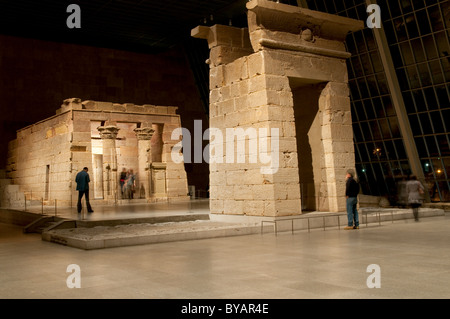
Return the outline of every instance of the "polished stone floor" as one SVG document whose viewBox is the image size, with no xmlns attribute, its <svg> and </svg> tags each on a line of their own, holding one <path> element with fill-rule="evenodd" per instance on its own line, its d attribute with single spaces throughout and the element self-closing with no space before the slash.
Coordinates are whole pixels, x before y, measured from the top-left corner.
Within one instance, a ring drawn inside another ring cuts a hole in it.
<svg viewBox="0 0 450 319">
<path fill-rule="evenodd" d="M 125 200 L 122 204 L 114 205 L 99 205 L 95 200 L 91 201 L 94 213 L 90 214 L 84 209 L 79 215 L 75 207 L 65 207 L 45 206 L 42 207 L 38 205 L 27 208 L 27 211 L 38 214 L 42 213 L 49 216 L 56 216 L 69 219 L 90 221 L 99 220 L 126 219 L 133 218 L 159 217 L 164 216 L 183 215 L 192 213 L 199 214 L 209 214 L 209 199 L 201 199 L 197 200 L 175 201 L 168 202 L 164 201 L 153 203 L 147 203 L 137 200 Z M 86 208 L 83 202 L 83 208 Z"/>
<path fill-rule="evenodd" d="M 300 299 L 361 298 L 365 299 L 386 298 L 450 298 L 450 215 L 424 218 L 417 222 L 406 220 L 385 223 L 350 231 L 337 229 L 279 233 L 277 237 L 272 233 L 244 236 L 165 243 L 87 251 L 42 241 L 39 234 L 23 234 L 20 227 L 0 223 L 0 298 L 41 299 L 58 298 L 71 299 L 75 298 L 164 299 L 212 299 Z M 70 274 L 67 270 L 69 264 L 79 264 L 81 288 L 68 289 L 66 281 Z M 368 288 L 367 281 L 372 272 L 367 272 L 367 267 L 373 264 L 379 265 L 379 288 Z"/>
</svg>

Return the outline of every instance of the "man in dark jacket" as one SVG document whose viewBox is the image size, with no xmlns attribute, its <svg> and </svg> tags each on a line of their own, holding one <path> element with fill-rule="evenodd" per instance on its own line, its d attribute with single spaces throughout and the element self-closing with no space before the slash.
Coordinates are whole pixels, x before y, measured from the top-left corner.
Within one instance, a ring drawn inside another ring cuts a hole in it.
<svg viewBox="0 0 450 319">
<path fill-rule="evenodd" d="M 77 184 L 77 188 L 76 189 L 79 193 L 78 199 L 77 208 L 78 213 L 81 213 L 82 207 L 81 201 L 84 194 L 84 196 L 85 196 L 87 208 L 89 213 L 93 213 L 89 200 L 89 184 L 90 180 L 87 167 L 84 167 L 83 170 L 78 173 L 75 180 Z"/>
<path fill-rule="evenodd" d="M 348 230 L 351 229 L 359 229 L 359 218 L 357 208 L 357 196 L 359 192 L 360 188 L 359 184 L 354 178 L 355 174 L 353 170 L 348 170 L 346 176 L 346 201 L 348 221 L 348 226 L 344 228 Z"/>
</svg>

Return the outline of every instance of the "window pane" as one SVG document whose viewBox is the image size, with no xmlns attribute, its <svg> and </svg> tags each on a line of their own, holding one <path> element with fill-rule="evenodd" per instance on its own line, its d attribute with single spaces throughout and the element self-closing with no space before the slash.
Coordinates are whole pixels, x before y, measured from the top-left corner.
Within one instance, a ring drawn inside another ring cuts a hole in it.
<svg viewBox="0 0 450 319">
<path fill-rule="evenodd" d="M 444 71 L 445 76 L 445 80 L 446 82 L 450 82 L 450 57 L 448 57 L 440 60 L 441 63 Z"/>
<path fill-rule="evenodd" d="M 399 18 L 398 18 L 393 21 L 398 41 L 399 42 L 405 41 L 409 39 L 408 38 L 406 30 L 406 24 L 403 18 L 401 17 Z"/>
<path fill-rule="evenodd" d="M 444 167 L 447 173 L 447 175 L 450 175 L 450 157 L 446 157 L 448 158 L 443 158 Z"/>
<path fill-rule="evenodd" d="M 445 172 L 443 164 L 441 160 L 437 158 L 431 160 L 434 171 L 435 176 L 437 180 L 439 180 L 445 178 Z"/>
<path fill-rule="evenodd" d="M 446 110 L 441 111 L 443 118 L 444 124 L 446 128 L 447 132 L 449 132 L 450 130 L 450 110 L 448 109 Z"/>
<path fill-rule="evenodd" d="M 357 13 L 355 7 L 354 9 L 354 5 L 352 3 L 353 8 L 352 6 L 351 8 L 347 10 L 348 17 L 354 19 L 358 19 Z"/>
<path fill-rule="evenodd" d="M 441 109 L 448 108 L 450 107 L 450 98 L 448 94 L 445 86 L 437 86 L 439 87 L 435 87 L 437 96 L 438 98 L 439 105 Z M 448 129 L 450 130 L 450 126 Z"/>
<path fill-rule="evenodd" d="M 439 183 L 439 189 L 441 197 L 440 200 L 443 201 L 447 202 L 450 201 L 450 196 L 449 185 L 447 181 L 444 181 Z"/>
<path fill-rule="evenodd" d="M 359 100 L 361 98 L 360 96 L 356 82 L 356 80 L 351 80 L 350 79 L 349 84 L 351 95 L 352 100 Z"/>
<path fill-rule="evenodd" d="M 347 50 L 353 55 L 356 55 L 357 53 L 355 43 L 353 38 L 353 34 L 349 34 L 346 39 Z"/>
<path fill-rule="evenodd" d="M 445 131 L 442 120 L 441 115 L 442 114 L 438 111 L 434 112 L 430 112 L 429 114 L 431 118 L 432 123 L 434 130 L 435 133 L 445 133 Z"/>
<path fill-rule="evenodd" d="M 359 89 L 361 96 L 361 98 L 368 98 L 370 97 L 368 89 L 364 78 L 362 78 L 357 80 Z"/>
<path fill-rule="evenodd" d="M 374 70 L 376 73 L 381 72 L 385 71 L 384 70 L 378 51 L 373 51 L 371 52 L 370 53 L 370 58 L 371 58 L 374 69 Z"/>
<path fill-rule="evenodd" d="M 385 8 L 385 10 L 381 10 L 382 20 L 385 21 L 391 17 L 389 13 L 387 2 L 387 0 L 377 0 L 377 4 L 382 8 Z"/>
<path fill-rule="evenodd" d="M 448 15 L 450 11 L 450 3 L 449 1 L 445 1 L 440 3 L 441 11 L 444 15 L 445 19 L 444 18 L 445 28 L 450 28 L 450 20 L 448 17 Z"/>
<path fill-rule="evenodd" d="M 397 43 L 397 40 L 395 34 L 394 22 L 391 20 L 390 20 L 383 24 L 384 29 L 385 27 L 385 32 L 387 39 L 388 43 L 391 44 Z"/>
<path fill-rule="evenodd" d="M 354 102 L 354 107 L 356 111 L 359 121 L 367 120 L 362 102 L 358 101 Z"/>
<path fill-rule="evenodd" d="M 373 73 L 373 71 L 369 57 L 370 56 L 366 53 L 361 55 L 360 56 L 361 62 L 364 73 L 364 74 L 368 75 Z"/>
<path fill-rule="evenodd" d="M 345 9 L 344 5 L 343 0 L 335 0 L 334 2 L 336 6 L 336 10 L 337 12 L 341 12 L 341 11 L 345 10 Z"/>
<path fill-rule="evenodd" d="M 380 119 L 379 122 L 383 138 L 386 139 L 390 139 L 391 137 L 390 128 L 387 119 Z"/>
<path fill-rule="evenodd" d="M 364 3 L 359 3 L 359 1 L 356 1 L 357 5 L 356 6 L 357 13 L 358 15 L 358 19 L 361 20 L 365 20 L 367 17 L 366 7 Z"/>
<path fill-rule="evenodd" d="M 355 144 L 355 162 L 357 163 L 361 162 L 361 158 L 359 154 L 360 154 L 358 147 L 359 147 L 359 144 Z"/>
<path fill-rule="evenodd" d="M 412 52 L 410 48 L 410 46 L 409 42 L 405 42 L 400 44 L 399 45 L 402 55 L 403 59 L 405 65 L 410 65 L 414 63 L 415 63 Z"/>
<path fill-rule="evenodd" d="M 375 118 L 375 114 L 373 109 L 372 100 L 370 99 L 368 99 L 363 101 L 364 105 L 364 108 L 366 112 L 367 118 L 368 119 L 373 119 Z"/>
<path fill-rule="evenodd" d="M 355 75 L 356 76 L 362 76 L 363 74 L 363 68 L 360 61 L 358 56 L 355 56 L 350 59 Z"/>
<path fill-rule="evenodd" d="M 427 8 L 429 15 L 432 27 L 434 32 L 436 32 L 444 29 L 443 23 L 441 17 L 439 6 L 435 5 L 434 6 Z"/>
<path fill-rule="evenodd" d="M 396 17 L 400 15 L 401 15 L 401 11 L 397 0 L 392 0 L 394 1 L 387 1 L 391 14 L 392 17 Z"/>
<path fill-rule="evenodd" d="M 358 123 L 355 123 L 352 125 L 353 129 L 354 137 L 357 142 L 361 142 L 364 141 L 362 136 L 360 128 Z"/>
<path fill-rule="evenodd" d="M 450 150 L 447 138 L 448 137 L 444 134 L 440 135 L 436 135 L 436 137 L 440 151 L 442 156 L 450 156 Z M 450 174 L 450 171 L 448 171 L 446 172 Z"/>
<path fill-rule="evenodd" d="M 395 142 L 394 142 L 397 152 L 399 159 L 405 159 L 407 158 L 403 143 L 403 141 L 401 140 L 395 140 Z"/>
<path fill-rule="evenodd" d="M 444 83 L 445 81 L 441 68 L 441 65 L 439 60 L 430 62 L 429 65 L 431 72 L 432 76 L 432 80 L 434 85 Z"/>
<path fill-rule="evenodd" d="M 413 115 L 409 115 L 409 120 L 413 135 L 415 136 L 422 135 L 422 133 L 417 115 L 415 114 L 411 114 Z"/>
<path fill-rule="evenodd" d="M 388 158 L 392 160 L 397 158 L 395 151 L 394 145 L 392 141 L 386 141 L 384 142 L 385 148 L 385 152 Z"/>
<path fill-rule="evenodd" d="M 374 140 L 380 140 L 382 137 L 380 129 L 379 129 L 377 121 L 369 121 L 372 132 Z"/>
<path fill-rule="evenodd" d="M 401 164 L 401 168 L 404 174 L 404 175 L 408 175 L 412 173 L 411 172 L 410 166 L 408 161 L 402 161 Z"/>
<path fill-rule="evenodd" d="M 368 154 L 365 144 L 359 144 L 358 147 L 361 159 L 362 162 L 366 162 L 370 160 Z"/>
<path fill-rule="evenodd" d="M 382 99 L 386 113 L 387 116 L 396 116 L 396 113 L 394 108 L 392 104 L 392 102 L 390 96 L 383 96 Z"/>
<path fill-rule="evenodd" d="M 396 71 L 400 86 L 402 91 L 410 89 L 409 88 L 409 86 L 405 69 L 403 68 L 398 68 L 400 69 L 396 69 Z"/>
<path fill-rule="evenodd" d="M 367 46 L 368 46 L 369 51 L 372 50 L 376 50 L 377 48 L 373 33 L 372 29 L 368 28 L 365 28 L 363 31 Z"/>
<path fill-rule="evenodd" d="M 428 116 L 428 113 L 422 113 L 420 114 L 419 115 L 419 119 L 422 127 L 423 133 L 424 134 L 433 134 L 433 132 L 430 120 Z"/>
<path fill-rule="evenodd" d="M 428 107 L 429 110 L 433 110 L 438 109 L 438 105 L 435 94 L 434 89 L 432 87 L 424 89 L 424 93 L 426 98 L 426 100 Z"/>
<path fill-rule="evenodd" d="M 378 87 L 376 77 L 372 75 L 372 76 L 367 77 L 367 82 L 371 96 L 376 96 L 380 95 L 379 90 L 378 92 Z"/>
<path fill-rule="evenodd" d="M 430 156 L 440 156 L 434 136 L 427 136 L 425 138 Z"/>
<path fill-rule="evenodd" d="M 382 73 L 376 75 L 376 79 L 378 83 L 379 93 L 380 95 L 384 95 L 389 94 L 389 90 L 385 75 Z"/>
<path fill-rule="evenodd" d="M 413 89 L 421 87 L 418 74 L 417 73 L 416 67 L 414 64 L 413 66 L 407 67 L 406 71 L 407 70 L 410 88 Z"/>
<path fill-rule="evenodd" d="M 424 158 L 429 157 L 425 145 L 424 139 L 421 137 L 417 137 L 413 140 L 415 140 L 416 147 L 420 158 Z"/>
<path fill-rule="evenodd" d="M 413 5 L 415 10 L 417 10 L 424 7 L 424 1 L 422 0 L 412 0 Z"/>
<path fill-rule="evenodd" d="M 422 39 L 427 57 L 429 60 L 437 58 L 438 56 L 436 49 L 436 46 L 432 35 L 430 35 L 422 38 Z"/>
<path fill-rule="evenodd" d="M 410 39 L 415 38 L 419 36 L 419 33 L 416 21 L 414 14 L 409 14 L 404 17 L 407 27 L 408 34 Z"/>
<path fill-rule="evenodd" d="M 357 47 L 357 49 L 360 54 L 366 52 L 367 50 L 363 36 L 363 33 L 360 31 L 356 32 L 354 34 L 355 43 Z"/>
<path fill-rule="evenodd" d="M 427 110 L 425 102 L 423 95 L 422 90 L 414 90 L 416 91 L 412 91 L 413 97 L 416 104 L 416 108 L 418 112 Z"/>
<path fill-rule="evenodd" d="M 381 118 L 386 117 L 382 103 L 380 98 L 378 97 L 372 99 L 374 107 L 376 113 L 376 117 Z"/>
<path fill-rule="evenodd" d="M 360 123 L 362 132 L 363 132 L 364 138 L 365 141 L 369 141 L 373 140 L 372 135 L 371 137 L 371 132 L 369 128 L 369 126 L 367 122 L 362 122 Z"/>
<path fill-rule="evenodd" d="M 415 57 L 415 61 L 418 63 L 423 62 L 427 59 L 425 59 L 425 54 L 423 48 L 421 39 L 415 39 L 411 41 L 411 45 L 413 53 Z"/>
<path fill-rule="evenodd" d="M 420 77 L 420 79 L 422 86 L 428 86 L 432 85 L 430 74 L 429 72 L 427 63 L 421 63 L 423 64 L 418 64 L 418 70 Z"/>
<path fill-rule="evenodd" d="M 413 99 L 410 91 L 406 91 L 402 94 L 405 105 L 405 106 L 407 113 L 415 113 L 416 111 Z"/>
<path fill-rule="evenodd" d="M 402 12 L 405 14 L 406 13 L 408 13 L 412 11 L 412 6 L 410 1 L 400 1 L 401 5 Z"/>
<path fill-rule="evenodd" d="M 419 22 L 419 28 L 421 35 L 425 35 L 430 33 L 431 31 L 427 14 L 427 11 L 425 10 L 421 10 L 416 12 L 416 16 Z"/>
</svg>

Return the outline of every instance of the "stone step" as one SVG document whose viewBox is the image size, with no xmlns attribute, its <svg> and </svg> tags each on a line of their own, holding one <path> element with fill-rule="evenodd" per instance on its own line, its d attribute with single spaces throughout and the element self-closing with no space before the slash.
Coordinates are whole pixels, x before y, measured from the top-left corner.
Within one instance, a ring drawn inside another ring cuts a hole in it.
<svg viewBox="0 0 450 319">
<path fill-rule="evenodd" d="M 41 234 L 46 231 L 51 229 L 59 223 L 63 219 L 52 216 L 43 216 L 39 218 L 30 223 L 23 228 L 23 232 L 26 233 L 37 233 Z"/>
</svg>

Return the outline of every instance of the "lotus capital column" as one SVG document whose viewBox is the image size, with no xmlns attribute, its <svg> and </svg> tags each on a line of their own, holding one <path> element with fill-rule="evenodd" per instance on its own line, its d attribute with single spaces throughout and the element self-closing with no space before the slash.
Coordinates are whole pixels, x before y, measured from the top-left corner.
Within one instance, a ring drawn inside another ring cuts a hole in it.
<svg viewBox="0 0 450 319">
<path fill-rule="evenodd" d="M 140 197 L 143 197 L 147 199 L 151 199 L 151 178 L 152 180 L 151 171 L 152 156 L 151 153 L 151 140 L 155 131 L 150 125 L 145 127 L 141 127 L 134 129 L 138 142 L 138 186 Z"/>
<path fill-rule="evenodd" d="M 118 183 L 117 166 L 116 139 L 120 129 L 114 125 L 107 125 L 105 126 L 101 126 L 97 128 L 100 134 L 102 140 L 103 154 L 103 182 L 106 187 L 104 189 L 104 199 L 110 199 L 117 200 Z"/>
</svg>

